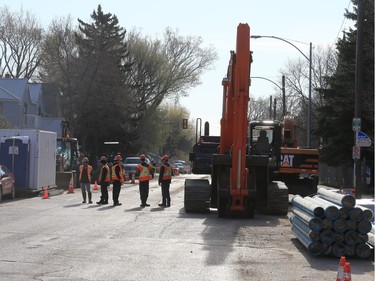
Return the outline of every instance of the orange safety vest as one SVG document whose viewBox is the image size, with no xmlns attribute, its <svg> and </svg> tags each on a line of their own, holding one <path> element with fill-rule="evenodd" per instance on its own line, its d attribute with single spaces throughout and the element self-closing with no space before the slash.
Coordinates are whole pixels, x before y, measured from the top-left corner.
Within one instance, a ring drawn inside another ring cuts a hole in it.
<svg viewBox="0 0 375 281">
<path fill-rule="evenodd" d="M 91 165 L 87 165 L 87 169 L 88 181 L 91 182 L 91 177 L 92 167 Z M 80 168 L 79 181 L 81 181 L 82 174 L 84 167 L 84 165 L 80 165 Z"/>
<path fill-rule="evenodd" d="M 110 177 L 109 166 L 106 164 L 101 167 L 98 179 L 98 182 L 100 182 L 102 177 L 102 173 L 103 169 L 107 169 L 107 172 L 106 177 L 104 181 L 105 182 L 110 182 Z"/>
<path fill-rule="evenodd" d="M 124 180 L 124 175 L 123 170 L 121 165 L 117 163 L 118 164 L 115 164 L 112 168 L 112 180 Z M 115 167 L 118 166 L 120 167 L 120 171 L 119 173 L 121 178 L 118 178 L 115 172 Z"/>
<path fill-rule="evenodd" d="M 150 173 L 151 169 L 151 167 L 150 166 L 146 167 L 141 165 L 138 165 L 136 166 L 139 171 L 140 171 L 139 180 L 140 182 L 144 181 L 148 181 L 152 179 L 151 172 Z"/>
<path fill-rule="evenodd" d="M 164 171 L 163 178 L 161 179 L 166 180 L 170 180 L 172 177 L 172 173 L 173 169 L 172 165 L 169 166 L 163 165 L 164 167 Z"/>
</svg>

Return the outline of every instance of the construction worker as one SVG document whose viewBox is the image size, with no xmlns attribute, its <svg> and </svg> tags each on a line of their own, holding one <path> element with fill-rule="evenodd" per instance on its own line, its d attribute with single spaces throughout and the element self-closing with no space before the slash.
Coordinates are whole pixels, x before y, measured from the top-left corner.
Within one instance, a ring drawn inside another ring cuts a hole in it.
<svg viewBox="0 0 375 281">
<path fill-rule="evenodd" d="M 152 160 L 150 164 L 152 173 L 152 179 L 154 179 L 155 172 L 156 168 L 156 164 L 154 160 Z"/>
<path fill-rule="evenodd" d="M 112 194 L 113 198 L 113 206 L 120 206 L 123 204 L 119 202 L 119 198 L 121 187 L 121 186 L 124 182 L 124 175 L 121 160 L 122 162 L 122 158 L 121 155 L 116 155 L 114 159 L 113 165 L 112 168 L 112 176 L 113 190 Z"/>
<path fill-rule="evenodd" d="M 173 175 L 173 168 L 171 164 L 169 162 L 169 157 L 165 154 L 162 158 L 162 165 L 160 168 L 158 183 L 161 185 L 162 193 L 162 203 L 157 205 L 164 207 L 170 207 L 171 202 L 169 189 L 171 183 L 171 179 Z"/>
<path fill-rule="evenodd" d="M 110 169 L 107 163 L 107 158 L 103 155 L 100 159 L 100 169 L 98 179 L 98 183 L 100 184 L 101 190 L 101 197 L 100 201 L 96 202 L 97 204 L 101 204 L 103 205 L 108 204 L 108 187 L 110 184 L 111 179 L 110 174 Z"/>
<path fill-rule="evenodd" d="M 139 188 L 141 203 L 140 207 L 146 207 L 150 206 L 147 202 L 148 197 L 149 193 L 149 182 L 153 177 L 153 172 L 150 165 L 146 162 L 146 158 L 144 154 L 141 154 L 140 157 L 141 163 L 136 166 L 137 169 L 136 174 L 138 176 L 139 184 Z"/>
<path fill-rule="evenodd" d="M 88 164 L 90 160 L 86 157 L 82 158 L 82 163 L 79 168 L 79 180 L 82 193 L 83 201 L 82 203 L 86 203 L 86 192 L 87 190 L 88 198 L 88 203 L 91 204 L 92 202 L 91 182 L 92 174 L 92 166 Z"/>
</svg>

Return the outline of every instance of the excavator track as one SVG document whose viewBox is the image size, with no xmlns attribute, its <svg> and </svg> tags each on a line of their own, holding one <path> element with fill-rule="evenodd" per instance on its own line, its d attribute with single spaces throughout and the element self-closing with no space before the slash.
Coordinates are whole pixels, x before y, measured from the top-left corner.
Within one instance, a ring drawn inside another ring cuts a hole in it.
<svg viewBox="0 0 375 281">
<path fill-rule="evenodd" d="M 287 215 L 288 211 L 289 198 L 289 194 L 287 186 L 284 183 L 280 182 L 272 182 L 268 184 L 267 201 L 267 213 L 271 215 Z"/>
<path fill-rule="evenodd" d="M 184 206 L 185 212 L 190 213 L 201 213 L 209 211 L 210 203 L 210 185 L 208 180 L 200 179 L 185 179 Z"/>
</svg>

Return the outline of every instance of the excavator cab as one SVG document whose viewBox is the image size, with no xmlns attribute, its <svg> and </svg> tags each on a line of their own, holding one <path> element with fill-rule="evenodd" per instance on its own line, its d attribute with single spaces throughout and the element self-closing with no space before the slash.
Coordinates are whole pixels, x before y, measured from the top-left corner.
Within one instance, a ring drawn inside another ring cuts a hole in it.
<svg viewBox="0 0 375 281">
<path fill-rule="evenodd" d="M 270 160 L 270 166 L 271 170 L 277 170 L 280 163 L 280 148 L 282 140 L 281 137 L 281 125 L 279 121 L 269 120 L 263 120 L 261 121 L 251 121 L 249 128 L 249 141 L 250 155 L 268 155 Z"/>
</svg>

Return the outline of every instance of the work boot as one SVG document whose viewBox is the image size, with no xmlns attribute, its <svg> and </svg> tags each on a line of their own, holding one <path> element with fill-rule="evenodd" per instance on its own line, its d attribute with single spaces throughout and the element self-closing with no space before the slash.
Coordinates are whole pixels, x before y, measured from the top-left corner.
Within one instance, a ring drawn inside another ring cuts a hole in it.
<svg viewBox="0 0 375 281">
<path fill-rule="evenodd" d="M 158 204 L 158 206 L 163 207 L 167 206 L 166 205 L 161 203 L 162 204 Z"/>
<path fill-rule="evenodd" d="M 100 204 L 98 205 L 103 204 L 102 198 L 100 201 L 96 202 L 96 204 Z"/>
<path fill-rule="evenodd" d="M 84 192 L 82 193 L 83 201 L 82 203 L 86 203 L 86 192 Z"/>
<path fill-rule="evenodd" d="M 108 204 L 108 198 L 107 200 L 103 200 L 102 203 L 102 205 L 104 205 Z"/>
<path fill-rule="evenodd" d="M 89 202 L 87 203 L 92 204 L 92 199 L 91 201 L 92 197 L 92 193 L 90 191 L 88 194 L 88 198 Z"/>
</svg>

